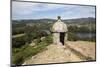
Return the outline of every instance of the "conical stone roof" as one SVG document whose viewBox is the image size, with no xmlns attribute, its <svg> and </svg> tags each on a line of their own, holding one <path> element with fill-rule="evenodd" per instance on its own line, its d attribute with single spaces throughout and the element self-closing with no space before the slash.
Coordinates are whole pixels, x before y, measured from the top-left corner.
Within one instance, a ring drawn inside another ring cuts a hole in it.
<svg viewBox="0 0 100 67">
<path fill-rule="evenodd" d="M 52 28 L 52 32 L 67 32 L 67 27 L 65 23 L 60 20 L 62 19 L 58 18 L 57 22 L 55 22 Z"/>
</svg>

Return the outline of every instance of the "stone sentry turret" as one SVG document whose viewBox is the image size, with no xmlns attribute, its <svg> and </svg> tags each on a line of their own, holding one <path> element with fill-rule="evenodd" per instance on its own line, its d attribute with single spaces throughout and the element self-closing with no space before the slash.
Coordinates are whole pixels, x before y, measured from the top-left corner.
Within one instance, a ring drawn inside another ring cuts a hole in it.
<svg viewBox="0 0 100 67">
<path fill-rule="evenodd" d="M 67 25 L 63 22 L 61 21 L 61 17 L 59 15 L 57 20 L 58 21 L 54 23 L 51 31 L 52 31 L 53 39 L 53 43 L 59 45 L 64 45 L 65 43 L 66 40 L 67 42 L 67 30 L 68 32 Z"/>
</svg>

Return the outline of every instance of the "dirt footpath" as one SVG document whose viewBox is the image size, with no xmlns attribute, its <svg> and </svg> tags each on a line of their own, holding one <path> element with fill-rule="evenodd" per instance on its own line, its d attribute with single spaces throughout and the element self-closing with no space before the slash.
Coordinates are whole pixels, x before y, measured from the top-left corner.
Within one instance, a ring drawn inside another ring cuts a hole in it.
<svg viewBox="0 0 100 67">
<path fill-rule="evenodd" d="M 93 42 L 82 41 L 78 41 L 74 42 L 69 41 L 64 45 L 66 46 L 52 44 L 47 47 L 47 50 L 43 51 L 44 52 L 39 53 L 31 58 L 32 59 L 26 60 L 23 64 L 23 65 L 26 64 L 38 64 L 53 63 L 58 63 L 67 62 L 71 62 L 82 61 L 95 60 L 95 43 Z"/>
</svg>

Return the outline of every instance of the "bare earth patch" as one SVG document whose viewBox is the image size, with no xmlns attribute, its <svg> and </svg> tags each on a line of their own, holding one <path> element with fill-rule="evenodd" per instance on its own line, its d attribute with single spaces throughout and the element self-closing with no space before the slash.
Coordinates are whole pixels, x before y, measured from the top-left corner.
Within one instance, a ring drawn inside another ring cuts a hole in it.
<svg viewBox="0 0 100 67">
<path fill-rule="evenodd" d="M 25 35 L 25 33 L 21 34 L 13 35 L 12 38 L 20 37 Z"/>
<path fill-rule="evenodd" d="M 96 53 L 95 49 L 96 45 L 95 42 L 84 41 L 80 41 L 72 42 L 68 41 L 70 42 L 66 42 L 69 44 L 67 45 L 79 52 L 83 55 L 89 58 L 89 57 L 93 60 L 95 60 L 95 53 Z"/>
<path fill-rule="evenodd" d="M 42 64 L 51 63 L 55 63 L 70 62 L 85 61 L 91 60 L 95 60 L 95 42 L 81 41 L 77 41 L 73 42 L 69 41 L 67 42 L 66 42 L 65 46 L 52 44 L 48 46 L 47 45 L 47 50 L 43 51 L 44 52 L 39 53 L 31 58 L 31 59 L 26 60 L 23 64 L 23 65 L 28 64 Z"/>
</svg>

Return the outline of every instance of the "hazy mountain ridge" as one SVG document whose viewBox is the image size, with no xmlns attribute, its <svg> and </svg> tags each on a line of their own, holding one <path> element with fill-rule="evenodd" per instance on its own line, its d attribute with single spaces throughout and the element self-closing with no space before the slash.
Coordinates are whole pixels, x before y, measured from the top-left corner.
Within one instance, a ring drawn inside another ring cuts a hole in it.
<svg viewBox="0 0 100 67">
<path fill-rule="evenodd" d="M 12 20 L 13 23 L 21 23 L 19 22 L 24 23 L 53 23 L 57 21 L 58 20 L 52 19 L 31 19 L 27 20 Z M 90 17 L 86 18 L 81 18 L 73 19 L 69 19 L 65 20 L 67 19 L 62 20 L 63 22 L 68 23 L 95 23 L 96 22 L 96 18 Z"/>
</svg>

